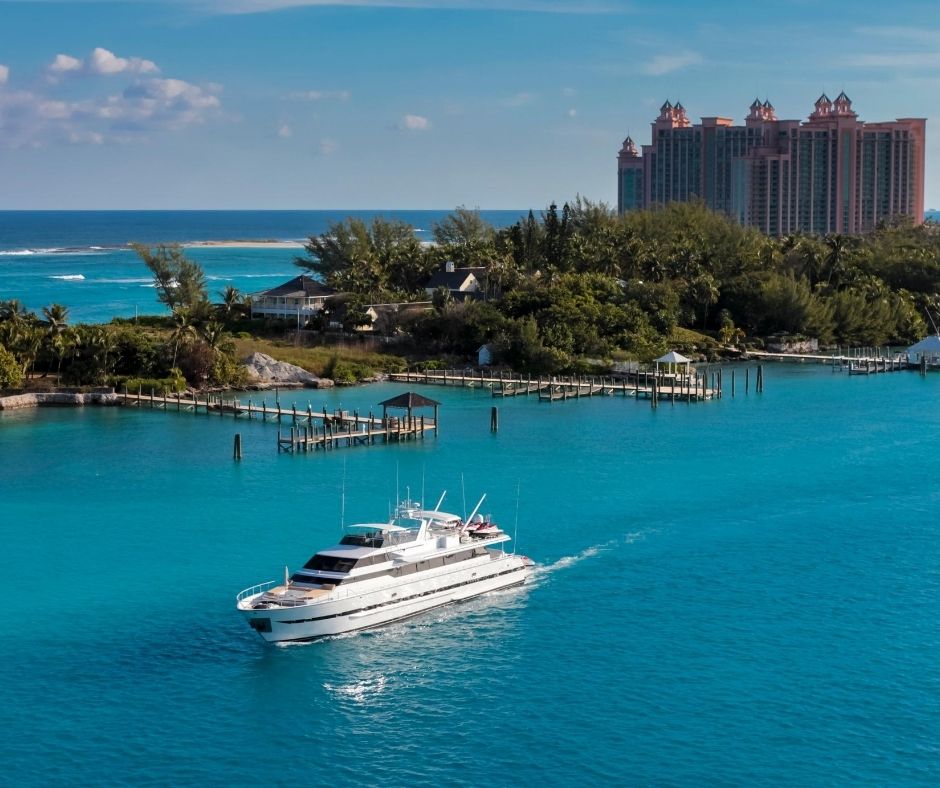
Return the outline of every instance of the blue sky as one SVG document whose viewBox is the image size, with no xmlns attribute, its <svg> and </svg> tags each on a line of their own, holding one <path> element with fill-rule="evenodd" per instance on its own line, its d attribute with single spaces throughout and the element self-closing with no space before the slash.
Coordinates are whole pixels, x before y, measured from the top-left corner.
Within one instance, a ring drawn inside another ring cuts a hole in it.
<svg viewBox="0 0 940 788">
<path fill-rule="evenodd" d="M 351 2 L 288 0 L 193 0 L 173 2 L 0 2 L 0 208 L 448 208 L 461 204 L 491 208 L 538 208 L 576 195 L 614 202 L 617 149 L 627 132 L 647 143 L 650 123 L 663 99 L 681 100 L 691 116 L 722 114 L 741 120 L 754 96 L 769 97 L 781 117 L 806 117 L 819 93 L 846 90 L 863 120 L 926 115 L 928 122 L 927 207 L 940 207 L 940 147 L 933 142 L 940 108 L 940 6 L 935 2 L 867 2 L 692 0 L 358 0 Z"/>
</svg>

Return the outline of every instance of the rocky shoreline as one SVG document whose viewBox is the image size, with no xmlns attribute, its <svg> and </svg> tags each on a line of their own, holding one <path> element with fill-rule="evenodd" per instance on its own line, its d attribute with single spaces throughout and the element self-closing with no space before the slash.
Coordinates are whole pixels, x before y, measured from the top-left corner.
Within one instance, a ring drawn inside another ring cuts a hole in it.
<svg viewBox="0 0 940 788">
<path fill-rule="evenodd" d="M 111 406 L 121 405 L 120 397 L 110 388 L 101 388 L 90 391 L 62 390 L 46 392 L 31 392 L 9 395 L 0 397 L 0 410 L 14 410 L 47 406 L 84 406 L 88 405 Z"/>
</svg>

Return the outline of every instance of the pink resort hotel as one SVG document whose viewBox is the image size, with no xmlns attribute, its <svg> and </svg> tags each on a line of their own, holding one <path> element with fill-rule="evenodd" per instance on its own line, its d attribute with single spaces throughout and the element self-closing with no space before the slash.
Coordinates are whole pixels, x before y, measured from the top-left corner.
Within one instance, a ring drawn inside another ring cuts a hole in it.
<svg viewBox="0 0 940 788">
<path fill-rule="evenodd" d="M 884 219 L 905 215 L 920 223 L 924 218 L 925 118 L 909 118 L 873 123 L 860 121 L 844 91 L 834 101 L 822 94 L 807 121 L 778 119 L 770 102 L 754 100 L 743 127 L 724 117 L 703 117 L 700 124 L 691 124 L 682 105 L 666 102 L 652 125 L 652 142 L 639 152 L 631 137 L 625 140 L 618 156 L 618 209 L 622 212 L 675 201 L 703 200 L 707 205 L 774 236 L 796 232 L 857 234 L 871 231 Z"/>
</svg>

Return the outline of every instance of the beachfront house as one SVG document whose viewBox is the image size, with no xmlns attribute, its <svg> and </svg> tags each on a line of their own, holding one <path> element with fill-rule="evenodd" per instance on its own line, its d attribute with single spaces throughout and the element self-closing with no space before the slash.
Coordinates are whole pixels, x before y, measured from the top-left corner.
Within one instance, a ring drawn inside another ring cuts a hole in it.
<svg viewBox="0 0 940 788">
<path fill-rule="evenodd" d="M 326 300 L 336 293 L 333 289 L 306 275 L 300 275 L 272 289 L 252 294 L 251 299 L 251 317 L 290 319 L 296 319 L 298 328 L 303 327 L 309 319 L 323 310 Z"/>
<path fill-rule="evenodd" d="M 453 299 L 459 301 L 482 297 L 484 288 L 485 269 L 481 267 L 469 268 L 455 268 L 453 261 L 447 261 L 444 270 L 436 272 L 425 284 L 425 290 L 429 298 L 433 297 L 435 292 L 443 288 L 448 291 Z"/>
<path fill-rule="evenodd" d="M 490 366 L 492 363 L 492 346 L 489 344 L 485 344 L 478 348 L 478 366 L 481 367 Z"/>
</svg>

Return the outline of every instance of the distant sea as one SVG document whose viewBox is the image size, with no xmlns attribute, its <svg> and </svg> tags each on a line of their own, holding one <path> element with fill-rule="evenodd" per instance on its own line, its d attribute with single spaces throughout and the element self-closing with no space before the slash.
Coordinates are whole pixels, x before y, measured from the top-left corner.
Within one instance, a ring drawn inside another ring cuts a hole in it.
<svg viewBox="0 0 940 788">
<path fill-rule="evenodd" d="M 351 216 L 369 220 L 376 216 L 403 220 L 414 226 L 418 239 L 430 240 L 432 225 L 447 215 L 450 210 L 390 211 L 336 211 L 0 211 L 0 300 L 17 298 L 33 311 L 55 302 L 69 306 L 71 322 L 104 322 L 116 317 L 164 313 L 152 289 L 150 275 L 135 253 L 126 248 L 129 242 L 147 243 L 246 240 L 298 241 L 325 231 L 330 223 Z M 229 283 L 246 294 L 267 289 L 299 273 L 293 262 L 302 249 L 226 248 L 190 248 L 186 253 L 204 267 L 213 298 Z M 484 218 L 497 227 L 509 226 L 528 212 L 521 210 L 481 211 Z M 938 221 L 940 212 L 929 214 Z"/>
<path fill-rule="evenodd" d="M 409 222 L 420 240 L 430 240 L 433 225 L 449 214 L 450 210 L 388 211 L 0 211 L 0 300 L 17 298 L 33 311 L 52 303 L 68 305 L 72 322 L 104 322 L 116 316 L 131 317 L 137 314 L 159 314 L 164 311 L 155 296 L 147 269 L 127 244 L 133 241 L 148 244 L 179 242 L 250 240 L 301 241 L 326 230 L 330 223 L 352 216 L 368 221 L 377 216 Z M 301 272 L 292 263 L 303 249 L 226 248 L 190 248 L 186 253 L 204 267 L 213 297 L 229 283 L 245 294 L 267 289 Z M 528 211 L 481 211 L 484 218 L 498 228 L 512 224 Z"/>
</svg>

